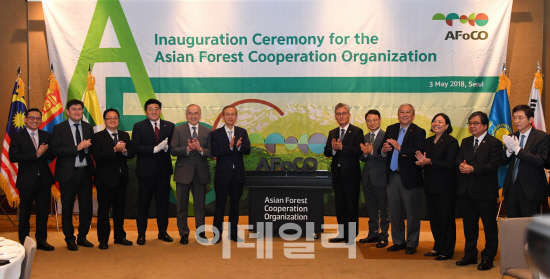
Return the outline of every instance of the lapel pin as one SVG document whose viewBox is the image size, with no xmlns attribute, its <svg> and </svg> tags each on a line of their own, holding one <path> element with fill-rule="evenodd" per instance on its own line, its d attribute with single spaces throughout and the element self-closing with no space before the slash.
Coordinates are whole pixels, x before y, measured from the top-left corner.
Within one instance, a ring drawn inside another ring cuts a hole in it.
<svg viewBox="0 0 550 279">
<path fill-rule="evenodd" d="M 482 141 L 482 143 L 485 143 L 485 141 Z"/>
</svg>

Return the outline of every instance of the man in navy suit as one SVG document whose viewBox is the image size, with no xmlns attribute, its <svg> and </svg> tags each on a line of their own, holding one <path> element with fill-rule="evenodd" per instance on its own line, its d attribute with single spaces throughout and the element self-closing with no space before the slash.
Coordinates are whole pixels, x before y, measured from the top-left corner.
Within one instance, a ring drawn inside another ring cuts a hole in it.
<svg viewBox="0 0 550 279">
<path fill-rule="evenodd" d="M 104 110 L 103 117 L 106 127 L 104 130 L 97 133 L 92 137 L 92 143 L 94 147 L 92 151 L 93 158 L 96 163 L 96 173 L 94 181 L 96 187 L 98 204 L 97 231 L 99 243 L 99 249 L 103 250 L 108 249 L 108 244 L 111 228 L 109 220 L 109 212 L 112 207 L 114 231 L 114 243 L 127 246 L 131 246 L 133 243 L 126 239 L 126 233 L 124 230 L 124 212 L 128 179 L 128 171 L 127 160 L 132 159 L 135 155 L 134 149 L 128 133 L 124 131 L 118 130 L 119 124 L 119 113 L 116 109 L 111 108 Z"/>
<path fill-rule="evenodd" d="M 170 178 L 173 172 L 170 150 L 170 145 L 174 129 L 174 123 L 160 119 L 161 113 L 161 102 L 155 99 L 148 99 L 144 106 L 147 119 L 134 124 L 132 138 L 135 151 L 137 155 L 136 172 L 138 179 L 138 211 L 136 220 L 138 231 L 137 245 L 144 245 L 148 219 L 150 202 L 154 194 L 155 196 L 157 217 L 158 235 L 158 239 L 168 242 L 174 241 L 167 233 L 168 221 L 168 209 L 170 193 Z"/>
<path fill-rule="evenodd" d="M 331 242 L 340 242 L 353 243 L 358 233 L 358 224 L 359 216 L 358 212 L 361 174 L 360 163 L 359 158 L 362 153 L 360 145 L 363 143 L 363 130 L 349 123 L 350 117 L 350 109 L 348 105 L 339 102 L 335 107 L 335 118 L 339 126 L 329 132 L 326 144 L 324 150 L 324 155 L 328 157 L 332 157 L 331 167 L 332 179 L 332 183 L 334 191 L 336 216 L 339 226 L 343 226 L 343 231 L 339 231 L 339 235 L 335 238 L 328 240 Z M 356 228 L 350 231 L 350 225 L 352 225 Z"/>
<path fill-rule="evenodd" d="M 214 237 L 215 244 L 221 242 L 221 235 L 223 231 L 223 225 L 224 213 L 228 195 L 230 200 L 230 210 L 229 214 L 230 232 L 229 238 L 236 242 L 244 241 L 238 235 L 239 201 L 242 194 L 245 175 L 245 170 L 243 156 L 250 153 L 250 143 L 246 129 L 235 126 L 238 116 L 237 109 L 233 106 L 226 106 L 222 111 L 223 119 L 226 125 L 211 132 L 211 149 L 212 155 L 217 158 L 215 170 L 214 185 L 216 196 L 216 204 L 213 225 L 220 234 Z"/>
<path fill-rule="evenodd" d="M 31 214 L 33 202 L 35 203 L 36 213 L 36 231 L 35 236 L 37 244 L 37 248 L 46 251 L 53 251 L 55 248 L 47 243 L 47 230 L 48 210 L 51 186 L 55 183 L 52 173 L 48 165 L 48 160 L 54 158 L 49 149 L 51 134 L 38 128 L 42 122 L 42 115 L 40 111 L 34 107 L 25 112 L 25 121 L 26 128 L 13 135 L 9 150 L 9 158 L 12 163 L 18 163 L 19 168 L 16 186 L 18 188 L 20 200 L 19 237 L 20 242 L 24 244 L 25 238 L 29 235 L 30 229 L 29 221 Z"/>
<path fill-rule="evenodd" d="M 399 123 L 388 126 L 384 137 L 383 144 L 379 150 L 379 155 L 387 157 L 386 170 L 387 191 L 390 211 L 391 232 L 393 244 L 387 250 L 391 252 L 402 250 L 406 250 L 406 254 L 415 254 L 419 243 L 420 227 L 421 200 L 423 183 L 422 168 L 415 164 L 416 160 L 415 155 L 417 151 L 424 152 L 425 150 L 426 131 L 412 122 L 415 118 L 415 108 L 410 104 L 402 104 L 398 110 L 398 115 Z M 407 223 L 405 231 L 405 220 L 402 213 L 404 208 L 407 215 Z"/>
<path fill-rule="evenodd" d="M 61 195 L 62 207 L 62 226 L 68 250 L 77 251 L 78 249 L 77 245 L 89 248 L 95 246 L 86 239 L 91 224 L 93 211 L 92 199 L 93 177 L 95 171 L 94 166 L 94 162 L 91 156 L 91 138 L 94 133 L 92 126 L 88 123 L 82 120 L 84 103 L 79 100 L 73 99 L 67 102 L 66 109 L 69 119 L 54 126 L 52 134 L 52 152 L 57 158 L 55 170 L 55 179 L 59 182 Z M 74 202 L 78 195 L 79 213 L 79 232 L 75 242 L 73 220 L 72 222 Z"/>
<path fill-rule="evenodd" d="M 548 197 L 548 184 L 544 168 L 544 164 L 548 157 L 550 138 L 545 132 L 535 129 L 532 125 L 534 117 L 534 111 L 529 105 L 518 105 L 513 110 L 513 120 L 517 130 L 512 136 L 504 136 L 503 141 L 507 145 L 501 157 L 501 163 L 508 166 L 503 189 L 504 203 L 506 211 L 507 217 L 511 218 L 518 217 L 530 217 L 536 214 L 540 214 L 540 203 Z"/>
</svg>

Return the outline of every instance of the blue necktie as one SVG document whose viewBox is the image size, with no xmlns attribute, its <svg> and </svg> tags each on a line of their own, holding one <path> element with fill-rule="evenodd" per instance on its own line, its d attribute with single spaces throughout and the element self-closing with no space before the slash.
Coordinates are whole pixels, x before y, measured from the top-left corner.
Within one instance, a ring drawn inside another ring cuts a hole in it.
<svg viewBox="0 0 550 279">
<path fill-rule="evenodd" d="M 516 153 L 516 158 L 514 166 L 513 177 L 513 178 L 512 182 L 514 183 L 517 177 L 519 163 L 520 159 L 517 158 L 518 153 L 517 155 Z M 525 135 L 522 135 L 521 138 L 520 143 L 520 147 L 523 148 L 523 146 Z"/>
<path fill-rule="evenodd" d="M 399 152 L 395 149 L 394 148 L 391 160 L 390 169 L 393 171 L 397 171 L 398 169 L 398 160 Z M 400 131 L 400 133 L 397 141 L 400 146 L 402 144 L 405 132 L 405 128 L 401 128 Z"/>
</svg>

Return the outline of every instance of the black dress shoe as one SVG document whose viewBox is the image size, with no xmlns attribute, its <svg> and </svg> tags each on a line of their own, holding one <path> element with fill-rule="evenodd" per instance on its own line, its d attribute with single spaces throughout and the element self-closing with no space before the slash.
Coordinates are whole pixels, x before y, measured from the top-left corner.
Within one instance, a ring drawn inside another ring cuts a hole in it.
<svg viewBox="0 0 550 279">
<path fill-rule="evenodd" d="M 430 251 L 430 252 L 425 253 L 424 256 L 433 257 L 435 257 L 441 255 L 437 252 Z"/>
<path fill-rule="evenodd" d="M 108 243 L 106 242 L 100 242 L 99 247 L 98 245 L 99 249 L 104 250 L 108 249 Z"/>
<path fill-rule="evenodd" d="M 114 244 L 119 244 L 125 246 L 132 246 L 133 244 L 134 243 L 130 241 L 125 238 L 120 240 L 116 240 L 115 239 Z"/>
<path fill-rule="evenodd" d="M 344 238 L 336 237 L 337 238 L 333 238 L 329 239 L 329 242 L 332 243 L 346 242 L 348 241 Z"/>
<path fill-rule="evenodd" d="M 37 243 L 37 249 L 40 249 L 46 251 L 52 251 L 54 250 L 54 246 L 53 246 L 49 244 L 45 241 L 43 242 Z"/>
<path fill-rule="evenodd" d="M 359 243 L 375 243 L 379 241 L 378 237 L 373 237 L 369 236 L 365 238 L 359 240 Z"/>
<path fill-rule="evenodd" d="M 407 249 L 407 248 L 406 244 L 400 245 L 395 245 L 395 244 L 391 246 L 387 249 L 387 251 L 391 252 L 400 251 L 398 250 L 403 250 Z"/>
<path fill-rule="evenodd" d="M 75 242 L 71 241 L 72 242 L 67 242 L 67 246 L 68 250 L 73 251 L 78 251 L 78 248 Z"/>
<path fill-rule="evenodd" d="M 465 257 L 460 260 L 456 262 L 456 265 L 461 266 L 466 266 L 472 264 L 477 264 L 477 259 L 473 258 L 469 258 Z"/>
<path fill-rule="evenodd" d="M 234 235 L 230 237 L 231 240 L 235 242 L 244 242 L 244 240 L 237 235 Z"/>
<path fill-rule="evenodd" d="M 86 239 L 81 239 L 77 240 L 77 245 L 89 248 L 94 247 L 94 244 L 93 244 Z"/>
<path fill-rule="evenodd" d="M 383 248 L 387 246 L 388 245 L 388 241 L 386 240 L 379 240 L 377 244 L 376 243 L 376 248 Z"/>
<path fill-rule="evenodd" d="M 477 269 L 481 271 L 483 271 L 490 270 L 493 266 L 493 261 L 484 260 L 483 259 L 479 265 L 478 265 Z"/>
<path fill-rule="evenodd" d="M 405 253 L 411 255 L 416 253 L 417 252 L 417 248 L 415 247 L 408 247 L 407 246 L 406 251 Z"/>
<path fill-rule="evenodd" d="M 442 261 L 452 259 L 452 257 L 448 257 L 443 255 L 440 255 L 434 258 L 436 261 Z"/>
<path fill-rule="evenodd" d="M 180 240 L 180 244 L 184 244 L 184 245 L 188 244 L 188 234 L 184 234 L 181 238 Z"/>
<path fill-rule="evenodd" d="M 205 234 L 205 232 L 201 232 L 203 233 L 198 234 L 198 236 L 196 236 L 196 241 L 200 243 L 208 243 L 208 239 Z"/>
<path fill-rule="evenodd" d="M 138 236 L 137 241 L 136 241 L 138 245 L 144 245 L 146 241 L 145 238 L 145 234 L 138 234 Z"/>
<path fill-rule="evenodd" d="M 160 239 L 166 242 L 173 242 L 173 239 L 166 233 L 168 232 L 159 232 L 158 235 L 158 239 Z"/>
</svg>

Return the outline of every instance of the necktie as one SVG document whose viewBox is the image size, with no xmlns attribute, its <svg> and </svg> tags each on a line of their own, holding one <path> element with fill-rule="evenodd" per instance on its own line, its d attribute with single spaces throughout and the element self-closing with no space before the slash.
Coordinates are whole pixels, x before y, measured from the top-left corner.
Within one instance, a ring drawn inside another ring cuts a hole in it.
<svg viewBox="0 0 550 279">
<path fill-rule="evenodd" d="M 192 137 L 194 139 L 198 137 L 196 130 L 196 127 L 192 127 L 193 130 Z"/>
<path fill-rule="evenodd" d="M 231 142 L 233 136 L 232 135 L 233 131 L 229 131 L 228 134 L 229 132 L 229 141 Z"/>
<path fill-rule="evenodd" d="M 36 151 L 38 148 L 38 147 L 35 136 L 35 132 L 32 132 L 31 134 L 32 140 Z"/>
<path fill-rule="evenodd" d="M 373 133 L 371 133 L 370 138 L 370 143 L 373 144 L 375 139 L 375 134 Z"/>
<path fill-rule="evenodd" d="M 517 177 L 519 163 L 520 161 L 521 160 L 517 158 L 517 153 L 516 155 L 516 160 L 515 160 L 513 176 L 512 182 L 514 183 Z M 523 148 L 524 141 L 525 135 L 522 135 L 521 138 L 520 143 L 520 147 Z"/>
<path fill-rule="evenodd" d="M 478 147 L 479 141 L 478 139 L 475 139 L 474 148 L 473 152 L 475 153 L 476 152 Z"/>
<path fill-rule="evenodd" d="M 156 138 L 157 144 L 159 141 L 159 137 L 160 131 L 158 127 L 157 128 L 157 124 L 158 123 L 154 122 L 154 130 Z"/>
<path fill-rule="evenodd" d="M 398 160 L 399 152 L 395 149 L 394 148 L 391 160 L 390 169 L 393 171 L 397 171 L 398 169 Z M 405 129 L 401 127 L 397 142 L 400 146 L 402 144 L 405 132 Z"/>
<path fill-rule="evenodd" d="M 78 123 L 73 125 L 76 127 L 75 136 L 77 144 L 78 145 L 81 143 L 82 139 L 81 134 L 79 130 L 79 125 Z M 82 162 L 83 161 L 85 157 L 85 152 L 83 148 L 82 150 L 80 150 L 78 154 L 80 162 Z"/>
<path fill-rule="evenodd" d="M 345 135 L 345 129 L 341 129 L 340 140 L 342 142 Z"/>
<path fill-rule="evenodd" d="M 113 139 L 115 144 L 119 143 L 118 142 L 117 133 L 112 133 Z"/>
</svg>

